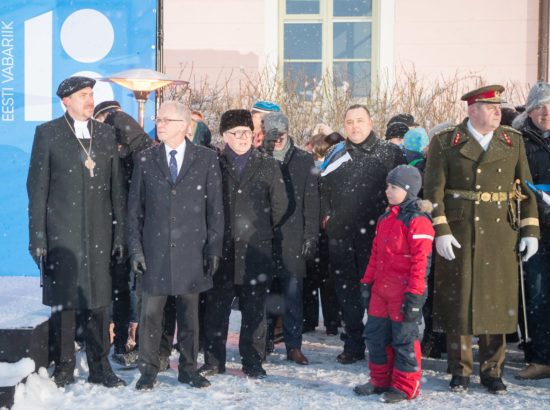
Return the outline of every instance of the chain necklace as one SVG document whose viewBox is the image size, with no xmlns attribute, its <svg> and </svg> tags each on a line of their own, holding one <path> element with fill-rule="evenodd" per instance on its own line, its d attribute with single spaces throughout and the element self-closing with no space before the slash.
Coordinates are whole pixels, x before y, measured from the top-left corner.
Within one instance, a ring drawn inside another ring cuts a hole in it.
<svg viewBox="0 0 550 410">
<path fill-rule="evenodd" d="M 83 144 L 77 136 L 75 131 L 68 120 L 65 113 L 64 117 L 69 127 L 76 139 L 79 143 L 84 151 L 86 153 L 87 157 L 84 163 L 85 167 L 89 169 L 90 177 L 94 177 L 94 170 L 96 163 L 92 160 L 91 156 L 93 131 L 93 120 L 91 124 L 90 141 L 90 145 L 87 151 Z"/>
</svg>

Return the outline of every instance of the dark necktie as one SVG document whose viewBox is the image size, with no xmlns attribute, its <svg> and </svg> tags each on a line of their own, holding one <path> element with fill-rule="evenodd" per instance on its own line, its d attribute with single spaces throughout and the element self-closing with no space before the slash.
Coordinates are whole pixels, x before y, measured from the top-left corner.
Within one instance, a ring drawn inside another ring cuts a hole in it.
<svg viewBox="0 0 550 410">
<path fill-rule="evenodd" d="M 176 181 L 178 172 L 177 161 L 175 157 L 177 153 L 176 149 L 169 152 L 170 155 L 169 168 L 172 180 L 174 182 Z"/>
</svg>

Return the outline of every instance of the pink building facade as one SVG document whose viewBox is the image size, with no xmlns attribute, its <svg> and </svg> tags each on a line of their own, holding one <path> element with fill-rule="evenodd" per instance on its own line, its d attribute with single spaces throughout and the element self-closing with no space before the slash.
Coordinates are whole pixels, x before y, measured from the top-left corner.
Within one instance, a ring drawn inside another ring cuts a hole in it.
<svg viewBox="0 0 550 410">
<path fill-rule="evenodd" d="M 476 73 L 491 83 L 513 82 L 525 87 L 536 82 L 539 21 L 539 0 L 301 0 L 164 0 L 164 22 L 163 71 L 168 74 L 196 81 L 207 81 L 211 83 L 230 77 L 234 82 L 248 73 L 256 73 L 268 68 L 283 76 L 290 75 L 287 69 L 301 65 L 311 74 L 337 69 L 348 75 L 395 78 L 403 68 L 408 69 L 413 66 L 420 76 L 428 78 L 435 76 L 449 77 L 459 73 Z"/>
</svg>

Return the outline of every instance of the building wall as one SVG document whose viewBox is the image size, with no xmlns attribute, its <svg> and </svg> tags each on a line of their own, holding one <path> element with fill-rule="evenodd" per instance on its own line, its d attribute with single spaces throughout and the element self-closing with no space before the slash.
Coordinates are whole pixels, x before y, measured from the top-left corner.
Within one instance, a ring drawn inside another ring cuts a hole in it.
<svg viewBox="0 0 550 410">
<path fill-rule="evenodd" d="M 223 79 L 231 75 L 233 81 L 242 77 L 242 70 L 253 72 L 263 69 L 266 59 L 266 47 L 264 43 L 266 22 L 264 18 L 265 12 L 264 0 L 164 0 L 164 41 L 163 70 L 167 75 L 179 76 L 183 79 L 190 79 L 192 75 L 196 81 L 207 78 L 211 84 L 219 78 Z"/>
<path fill-rule="evenodd" d="M 395 0 L 395 30 L 394 61 L 397 73 L 402 66 L 410 66 L 413 62 L 417 72 L 429 76 L 453 76 L 457 70 L 462 73 L 475 72 L 481 75 L 490 83 L 504 83 L 508 81 L 533 84 L 537 79 L 538 15 L 538 0 L 463 0 L 459 1 L 425 0 Z"/>
</svg>

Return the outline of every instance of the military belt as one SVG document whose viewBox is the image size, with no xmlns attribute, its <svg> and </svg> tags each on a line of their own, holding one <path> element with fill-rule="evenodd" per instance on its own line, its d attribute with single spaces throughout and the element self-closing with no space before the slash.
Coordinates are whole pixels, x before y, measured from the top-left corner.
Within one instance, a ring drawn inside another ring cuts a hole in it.
<svg viewBox="0 0 550 410">
<path fill-rule="evenodd" d="M 445 189 L 445 194 L 450 195 L 464 199 L 468 200 L 486 202 L 499 202 L 504 201 L 515 198 L 514 192 L 482 192 L 462 190 Z"/>
</svg>

